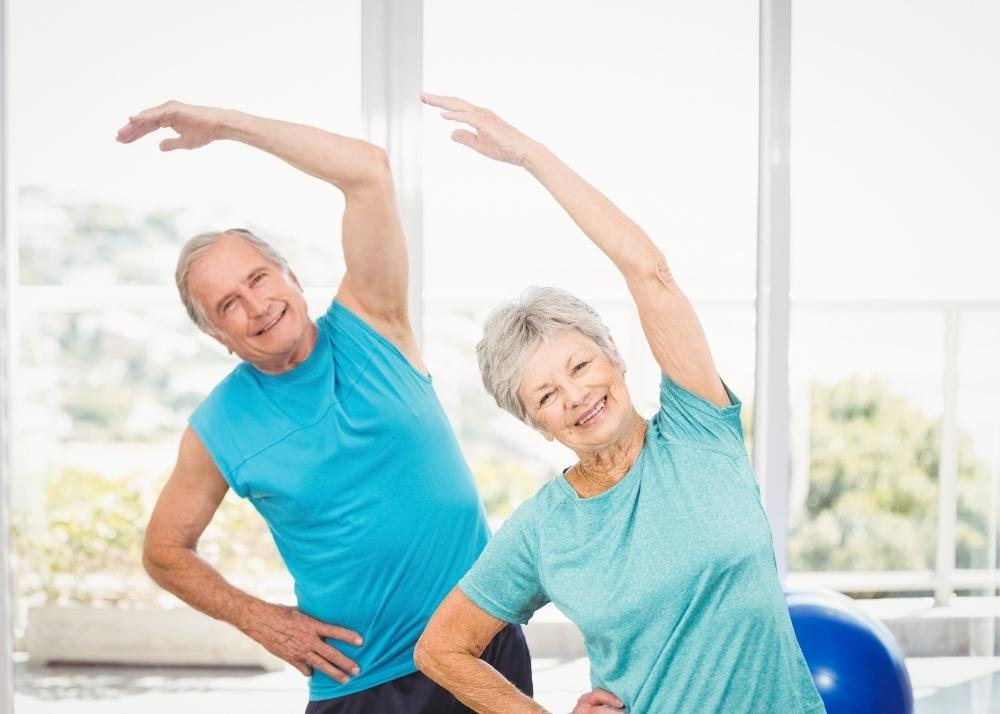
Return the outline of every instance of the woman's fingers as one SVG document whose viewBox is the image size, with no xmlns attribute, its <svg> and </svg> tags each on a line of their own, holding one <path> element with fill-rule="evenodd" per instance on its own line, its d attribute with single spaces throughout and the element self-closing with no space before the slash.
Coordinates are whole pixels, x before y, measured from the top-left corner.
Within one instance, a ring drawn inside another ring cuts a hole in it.
<svg viewBox="0 0 1000 714">
<path fill-rule="evenodd" d="M 467 111 L 475 107 L 474 105 L 460 98 L 424 93 L 421 100 L 428 105 L 452 111 Z"/>
<path fill-rule="evenodd" d="M 473 132 L 463 129 L 459 129 L 452 132 L 451 137 L 456 142 L 467 146 L 476 150 L 480 150 L 479 141 L 479 137 Z"/>
</svg>

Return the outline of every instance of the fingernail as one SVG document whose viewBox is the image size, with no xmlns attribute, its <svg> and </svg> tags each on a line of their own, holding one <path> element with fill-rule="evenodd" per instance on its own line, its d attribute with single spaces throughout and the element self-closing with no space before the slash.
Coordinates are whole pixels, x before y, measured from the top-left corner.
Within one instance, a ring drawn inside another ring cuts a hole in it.
<svg viewBox="0 0 1000 714">
<path fill-rule="evenodd" d="M 358 666 L 354 666 L 351 671 L 352 675 L 357 675 L 361 672 Z"/>
<path fill-rule="evenodd" d="M 359 646 L 363 644 L 363 639 L 359 637 L 355 639 L 355 645 L 359 645 Z"/>
</svg>

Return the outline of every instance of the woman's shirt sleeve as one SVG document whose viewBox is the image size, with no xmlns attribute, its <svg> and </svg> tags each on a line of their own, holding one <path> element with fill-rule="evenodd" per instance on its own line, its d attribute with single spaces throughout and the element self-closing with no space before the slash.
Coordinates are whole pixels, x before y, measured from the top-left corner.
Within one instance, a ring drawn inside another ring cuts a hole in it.
<svg viewBox="0 0 1000 714">
<path fill-rule="evenodd" d="M 698 446 L 736 456 L 744 456 L 746 451 L 740 418 L 741 400 L 723 383 L 731 404 L 723 408 L 683 388 L 666 375 L 662 373 L 660 389 L 660 408 L 653 420 L 657 431 L 664 439 Z"/>
<path fill-rule="evenodd" d="M 508 622 L 523 624 L 529 620 L 533 613 L 549 601 L 543 590 L 538 573 L 538 543 L 537 502 L 532 499 L 521 505 L 493 537 L 472 567 L 457 586 L 473 603 L 495 618 Z"/>
</svg>

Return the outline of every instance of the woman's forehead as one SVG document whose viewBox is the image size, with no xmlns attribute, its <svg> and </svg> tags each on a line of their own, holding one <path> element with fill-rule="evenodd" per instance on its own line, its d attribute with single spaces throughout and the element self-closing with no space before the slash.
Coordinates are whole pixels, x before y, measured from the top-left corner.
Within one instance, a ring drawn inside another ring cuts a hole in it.
<svg viewBox="0 0 1000 714">
<path fill-rule="evenodd" d="M 535 384 L 547 380 L 551 374 L 565 371 L 568 361 L 578 353 L 600 351 L 600 347 L 591 339 L 575 329 L 568 329 L 547 339 L 541 340 L 525 359 L 521 372 L 521 386 L 530 388 Z"/>
</svg>

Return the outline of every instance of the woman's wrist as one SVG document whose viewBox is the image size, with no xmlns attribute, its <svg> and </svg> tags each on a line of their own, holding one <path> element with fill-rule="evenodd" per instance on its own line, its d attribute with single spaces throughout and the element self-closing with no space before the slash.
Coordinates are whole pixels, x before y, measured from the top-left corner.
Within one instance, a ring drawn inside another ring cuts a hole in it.
<svg viewBox="0 0 1000 714">
<path fill-rule="evenodd" d="M 519 165 L 524 168 L 530 173 L 536 175 L 539 168 L 544 165 L 545 161 L 553 157 L 552 153 L 542 143 L 529 139 L 519 159 Z"/>
</svg>

